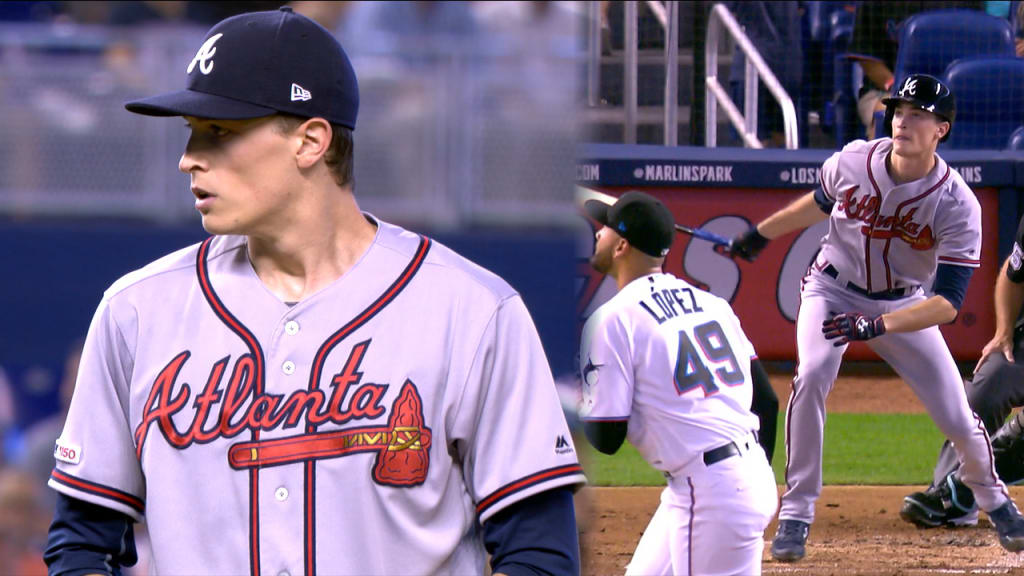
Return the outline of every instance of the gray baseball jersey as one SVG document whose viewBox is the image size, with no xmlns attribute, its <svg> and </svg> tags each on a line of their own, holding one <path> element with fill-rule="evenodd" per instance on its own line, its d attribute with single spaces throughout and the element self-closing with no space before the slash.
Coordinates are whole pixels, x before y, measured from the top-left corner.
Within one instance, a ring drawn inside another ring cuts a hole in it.
<svg viewBox="0 0 1024 576">
<path fill-rule="evenodd" d="M 833 265 L 843 279 L 872 292 L 925 284 L 935 272 L 937 263 L 976 267 L 980 265 L 980 204 L 972 191 L 955 172 L 937 155 L 935 168 L 922 179 L 897 186 L 891 180 L 884 164 L 893 142 L 887 138 L 870 142 L 854 141 L 826 160 L 820 173 L 822 190 L 835 202 L 820 257 Z"/>
<path fill-rule="evenodd" d="M 539 338 L 522 300 L 504 281 L 433 241 L 380 221 L 372 246 L 351 270 L 318 293 L 292 306 L 281 302 L 264 287 L 248 261 L 245 237 L 221 236 L 177 252 L 119 280 L 107 291 L 90 327 L 70 414 L 56 448 L 57 466 L 48 484 L 65 494 L 123 512 L 149 525 L 153 568 L 166 574 L 483 574 L 486 557 L 479 524 L 510 504 L 539 492 L 584 481 Z"/>
</svg>

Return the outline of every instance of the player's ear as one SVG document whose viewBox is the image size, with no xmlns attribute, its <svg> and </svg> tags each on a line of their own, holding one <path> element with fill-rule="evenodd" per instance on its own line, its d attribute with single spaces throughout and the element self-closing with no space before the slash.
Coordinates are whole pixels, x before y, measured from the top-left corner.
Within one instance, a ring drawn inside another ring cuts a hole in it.
<svg viewBox="0 0 1024 576">
<path fill-rule="evenodd" d="M 620 257 L 628 253 L 628 252 L 631 247 L 626 239 L 619 237 L 616 241 L 613 252 L 613 257 Z"/>
<path fill-rule="evenodd" d="M 298 144 L 296 152 L 296 159 L 300 169 L 306 169 L 311 167 L 324 156 L 329 149 L 333 134 L 330 123 L 325 119 L 317 117 L 307 120 L 297 127 L 295 133 Z"/>
<path fill-rule="evenodd" d="M 951 124 L 946 121 L 942 121 L 938 123 L 938 137 L 940 140 L 948 133 L 951 128 Z"/>
</svg>

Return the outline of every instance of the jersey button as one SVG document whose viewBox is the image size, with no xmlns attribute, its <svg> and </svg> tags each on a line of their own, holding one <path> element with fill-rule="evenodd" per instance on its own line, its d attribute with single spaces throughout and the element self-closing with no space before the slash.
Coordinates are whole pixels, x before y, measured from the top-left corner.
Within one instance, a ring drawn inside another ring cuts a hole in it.
<svg viewBox="0 0 1024 576">
<path fill-rule="evenodd" d="M 296 335 L 299 331 L 299 324 L 295 321 L 290 321 L 285 324 L 285 332 L 289 335 Z"/>
<path fill-rule="evenodd" d="M 285 501 L 288 497 L 289 493 L 286 487 L 279 487 L 275 492 L 275 496 L 278 501 Z"/>
<path fill-rule="evenodd" d="M 282 366 L 282 370 L 286 375 L 290 375 L 294 373 L 295 369 L 295 364 L 291 361 L 285 361 Z"/>
</svg>

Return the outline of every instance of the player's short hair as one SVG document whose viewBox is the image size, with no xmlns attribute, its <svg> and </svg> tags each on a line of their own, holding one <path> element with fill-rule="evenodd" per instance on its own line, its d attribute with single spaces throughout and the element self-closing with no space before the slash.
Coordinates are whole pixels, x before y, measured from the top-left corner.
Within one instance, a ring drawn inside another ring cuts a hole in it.
<svg viewBox="0 0 1024 576">
<path fill-rule="evenodd" d="M 353 184 L 353 160 L 354 140 L 350 129 L 335 123 L 331 123 L 332 133 L 332 138 L 324 159 L 336 182 L 339 186 L 344 187 Z M 282 113 L 276 115 L 278 129 L 283 133 L 293 130 L 309 118 Z"/>
</svg>

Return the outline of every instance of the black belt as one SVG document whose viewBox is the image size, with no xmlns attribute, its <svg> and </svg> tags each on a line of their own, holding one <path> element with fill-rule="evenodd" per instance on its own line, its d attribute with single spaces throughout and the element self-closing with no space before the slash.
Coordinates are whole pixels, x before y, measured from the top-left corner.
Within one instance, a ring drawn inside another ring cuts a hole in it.
<svg viewBox="0 0 1024 576">
<path fill-rule="evenodd" d="M 901 299 L 911 294 L 918 286 L 896 288 L 889 290 L 874 292 L 869 292 L 865 289 L 851 282 L 847 282 L 845 287 L 850 290 L 871 299 L 878 300 L 896 300 Z M 829 264 L 821 271 L 834 279 L 838 279 L 838 271 L 833 265 Z"/>
<path fill-rule="evenodd" d="M 703 460 L 706 466 L 709 466 L 733 456 L 740 455 L 741 451 L 735 442 L 730 442 L 726 444 L 708 451 L 703 454 Z"/>
</svg>

